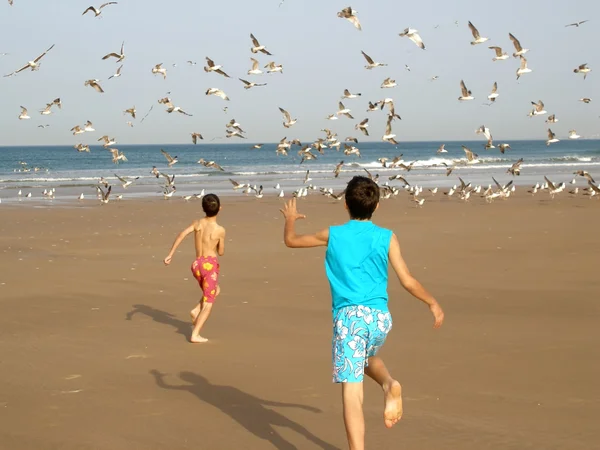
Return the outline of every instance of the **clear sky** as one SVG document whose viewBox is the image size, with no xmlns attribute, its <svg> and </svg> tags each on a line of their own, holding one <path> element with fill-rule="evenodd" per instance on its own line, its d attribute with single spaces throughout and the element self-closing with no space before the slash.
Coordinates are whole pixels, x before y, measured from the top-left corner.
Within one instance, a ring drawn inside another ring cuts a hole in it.
<svg viewBox="0 0 600 450">
<path fill-rule="evenodd" d="M 546 138 L 545 117 L 527 117 L 532 101 L 543 100 L 549 113 L 555 113 L 560 121 L 551 128 L 563 138 L 571 128 L 584 137 L 597 137 L 600 132 L 599 54 L 595 46 L 600 40 L 600 2 L 593 0 L 550 2 L 543 0 L 476 0 L 398 2 L 394 0 L 358 0 L 351 3 L 364 27 L 361 32 L 335 14 L 349 4 L 335 0 L 284 0 L 257 0 L 200 1 L 190 0 L 121 0 L 103 9 L 102 19 L 81 12 L 92 3 L 87 0 L 15 0 L 12 7 L 0 0 L 0 54 L 0 70 L 4 75 L 18 69 L 55 43 L 55 47 L 42 61 L 41 70 L 0 79 L 0 145 L 23 145 L 93 143 L 106 133 L 122 144 L 190 143 L 190 132 L 201 132 L 207 141 L 225 135 L 225 124 L 234 117 L 247 132 L 248 142 L 274 142 L 284 137 L 310 141 L 322 136 L 321 128 L 332 128 L 342 138 L 361 135 L 353 125 L 368 116 L 372 140 L 379 140 L 385 131 L 385 112 L 366 112 L 367 102 L 392 97 L 403 120 L 393 123 L 398 142 L 413 140 L 468 140 L 476 138 L 475 129 L 484 124 L 490 128 L 496 141 Z M 493 62 L 489 45 L 498 45 L 513 55 L 508 33 L 512 32 L 530 52 L 526 55 L 533 72 L 516 81 L 517 59 Z M 283 65 L 283 73 L 249 76 L 252 32 L 274 55 L 258 55 L 262 66 L 272 60 Z M 344 88 L 363 94 L 360 98 L 343 101 L 356 118 L 327 121 L 324 117 L 336 112 Z M 109 52 L 118 52 L 124 40 L 126 57 L 121 78 L 108 79 L 120 64 L 100 58 Z M 418 29 L 427 48 L 423 51 L 398 34 L 407 26 Z M 194 116 L 167 113 L 156 101 L 170 91 L 172 102 Z M 202 71 L 206 55 L 222 66 L 231 79 Z M 471 20 L 490 41 L 473 47 L 467 21 Z M 69 129 L 91 119 L 97 131 L 73 137 Z M 50 116 L 41 116 L 38 111 L 58 96 L 64 107 Z M 460 104 L 459 80 L 464 79 L 476 100 Z M 289 131 L 283 128 L 279 105 L 299 120 Z M 367 71 L 361 50 L 389 66 Z M 492 107 L 484 106 L 494 81 L 498 81 L 500 97 Z M 232 100 L 228 102 L 203 94 L 210 87 L 222 88 Z M 85 79 L 99 78 L 106 93 L 102 94 L 84 86 Z M 122 110 L 135 106 L 139 115 L 131 129 Z M 572 70 L 584 62 L 593 69 L 585 81 Z M 166 80 L 151 73 L 151 67 L 162 62 L 169 72 Z M 269 84 L 246 91 L 237 77 Z M 395 78 L 399 86 L 388 90 L 379 88 L 385 77 Z M 20 105 L 27 107 L 32 119 L 19 121 Z M 591 19 L 579 28 L 565 28 L 566 23 Z M 153 111 L 142 125 L 139 119 L 154 105 Z M 577 101 L 583 97 L 593 98 L 590 105 Z M 185 61 L 193 60 L 198 64 L 190 67 Z"/>
</svg>

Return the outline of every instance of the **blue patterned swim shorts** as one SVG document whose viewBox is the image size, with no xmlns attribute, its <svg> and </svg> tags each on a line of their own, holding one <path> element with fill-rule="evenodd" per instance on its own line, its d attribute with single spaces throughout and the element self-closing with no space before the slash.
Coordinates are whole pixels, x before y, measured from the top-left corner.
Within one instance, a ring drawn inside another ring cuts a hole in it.
<svg viewBox="0 0 600 450">
<path fill-rule="evenodd" d="M 378 310 L 363 306 L 350 306 L 339 309 L 334 317 L 333 330 L 333 383 L 362 382 L 365 368 L 368 364 L 368 358 L 376 355 L 379 350 L 383 345 L 392 326 L 391 314 L 387 311 Z"/>
</svg>

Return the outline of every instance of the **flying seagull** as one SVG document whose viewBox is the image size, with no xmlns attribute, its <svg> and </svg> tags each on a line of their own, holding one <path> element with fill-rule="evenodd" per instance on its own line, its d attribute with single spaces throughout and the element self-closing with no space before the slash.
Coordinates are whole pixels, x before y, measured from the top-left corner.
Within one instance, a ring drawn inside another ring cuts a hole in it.
<svg viewBox="0 0 600 450">
<path fill-rule="evenodd" d="M 575 73 L 582 73 L 584 76 L 584 81 L 586 78 L 588 73 L 592 71 L 591 70 L 588 66 L 587 63 L 581 65 L 577 68 L 572 71 Z"/>
<path fill-rule="evenodd" d="M 554 134 L 550 128 L 548 130 L 548 138 L 546 142 L 547 147 L 548 146 L 553 143 L 559 142 L 559 139 L 557 139 L 555 133 Z"/>
<path fill-rule="evenodd" d="M 228 101 L 230 100 L 228 96 L 221 90 L 217 88 L 209 88 L 205 93 L 205 95 L 214 95 L 219 97 L 223 99 Z"/>
<path fill-rule="evenodd" d="M 99 84 L 99 81 L 101 81 L 96 79 L 92 79 L 90 80 L 85 81 L 84 85 L 87 86 L 89 86 L 95 89 L 97 92 L 101 93 L 105 92 Z"/>
<path fill-rule="evenodd" d="M 369 136 L 369 131 L 368 133 L 367 127 L 369 126 L 368 124 L 369 118 L 365 119 L 361 122 L 360 123 L 355 125 L 355 129 L 360 130 L 364 135 Z"/>
<path fill-rule="evenodd" d="M 214 72 L 222 75 L 227 78 L 231 77 L 223 71 L 221 65 L 215 65 L 214 61 L 208 57 L 206 57 L 207 65 L 208 66 L 204 66 L 204 71 L 207 72 Z"/>
<path fill-rule="evenodd" d="M 125 59 L 124 48 L 124 42 L 123 40 L 121 48 L 120 53 L 113 52 L 106 55 L 101 59 L 105 60 L 109 58 L 112 57 L 116 58 L 116 63 L 120 62 Z"/>
<path fill-rule="evenodd" d="M 401 37 L 407 37 L 413 42 L 420 48 L 424 50 L 425 46 L 419 34 L 418 35 L 418 30 L 409 28 L 406 28 L 403 32 L 398 35 Z"/>
<path fill-rule="evenodd" d="M 462 96 L 457 99 L 460 101 L 464 101 L 473 100 L 474 98 L 470 90 L 468 90 L 463 80 L 461 80 L 460 84 L 461 92 Z"/>
<path fill-rule="evenodd" d="M 33 71 L 35 71 L 39 70 L 40 66 L 39 62 L 49 51 L 53 49 L 54 45 L 53 43 L 53 45 L 40 55 L 32 61 L 29 61 L 26 65 L 19 69 L 9 74 L 5 75 L 5 77 L 9 77 L 17 74 L 29 68 Z"/>
<path fill-rule="evenodd" d="M 250 82 L 246 80 L 240 78 L 238 79 L 244 83 L 244 89 L 250 89 L 254 87 L 265 86 L 268 84 L 264 83 L 258 83 Z"/>
<path fill-rule="evenodd" d="M 163 63 L 161 63 L 156 65 L 152 68 L 151 72 L 156 75 L 157 74 L 161 74 L 163 75 L 163 79 L 166 79 L 167 75 L 167 70 L 164 68 L 162 66 Z"/>
<path fill-rule="evenodd" d="M 139 176 L 134 178 L 132 179 L 134 180 L 128 180 L 127 178 L 123 177 L 121 177 L 115 173 L 116 174 L 114 174 L 117 179 L 123 183 L 122 186 L 122 187 L 126 189 L 129 186 L 136 180 L 140 178 Z"/>
<path fill-rule="evenodd" d="M 190 114 L 181 109 L 180 107 L 176 106 L 171 106 L 165 111 L 169 113 L 177 112 L 183 114 L 187 116 L 192 116 L 192 114 Z"/>
<path fill-rule="evenodd" d="M 251 48 L 251 52 L 257 54 L 255 53 L 260 52 L 270 56 L 272 55 L 265 47 L 264 45 L 260 45 L 259 41 L 256 38 L 253 34 L 250 34 L 250 37 L 253 43 L 253 47 Z"/>
<path fill-rule="evenodd" d="M 269 73 L 274 73 L 278 72 L 283 73 L 283 67 L 281 64 L 277 64 L 274 62 L 270 62 L 264 67 L 270 69 L 266 72 Z"/>
<path fill-rule="evenodd" d="M 396 140 L 395 139 L 396 135 L 392 133 L 392 131 L 391 120 L 388 119 L 384 136 L 383 135 L 382 139 L 384 142 L 388 142 L 392 144 L 397 145 L 398 144 Z"/>
<path fill-rule="evenodd" d="M 348 7 L 343 9 L 339 12 L 337 13 L 337 17 L 346 19 L 352 23 L 358 30 L 362 30 L 362 28 L 359 20 L 357 16 L 356 17 L 357 11 L 352 9 L 351 7 Z"/>
<path fill-rule="evenodd" d="M 162 149 L 161 148 L 161 153 L 164 155 L 168 162 L 168 166 L 170 167 L 178 162 L 178 158 L 177 156 L 173 157 L 168 153 Z"/>
<path fill-rule="evenodd" d="M 361 51 L 362 54 L 366 60 L 368 64 L 368 65 L 364 67 L 369 70 L 374 68 L 377 67 L 383 66 L 387 66 L 387 64 L 376 62 L 368 55 L 363 51 Z"/>
<path fill-rule="evenodd" d="M 491 46 L 487 48 L 494 50 L 496 55 L 492 60 L 492 61 L 505 60 L 509 58 L 509 56 L 507 52 L 503 52 L 502 48 L 497 46 Z"/>
<path fill-rule="evenodd" d="M 491 102 L 495 102 L 499 95 L 497 92 L 498 87 L 496 82 L 495 81 L 491 92 L 488 96 L 488 98 Z"/>
<path fill-rule="evenodd" d="M 25 107 L 21 106 L 20 107 L 22 110 L 21 114 L 18 116 L 19 120 L 23 120 L 30 119 L 30 116 L 28 115 L 28 111 Z"/>
<path fill-rule="evenodd" d="M 489 40 L 487 37 L 482 37 L 476 27 L 475 27 L 469 20 L 468 25 L 475 40 L 471 42 L 471 45 L 475 45 L 483 43 Z"/>
<path fill-rule="evenodd" d="M 520 66 L 516 73 L 517 75 L 517 80 L 519 80 L 520 76 L 526 73 L 529 73 L 533 71 L 527 67 L 527 60 L 524 56 L 520 55 Z"/>
<path fill-rule="evenodd" d="M 286 128 L 290 128 L 292 126 L 297 122 L 297 119 L 292 119 L 291 116 L 288 111 L 285 110 L 280 107 L 279 108 L 280 111 L 283 115 L 285 120 L 282 125 Z"/>
<path fill-rule="evenodd" d="M 254 59 L 255 58 L 250 58 L 252 62 L 252 68 L 246 73 L 249 75 L 259 75 L 263 73 L 261 69 L 260 71 L 258 60 Z"/>
<path fill-rule="evenodd" d="M 462 147 L 465 153 L 467 160 L 467 164 L 474 164 L 479 162 L 478 155 L 470 150 L 470 149 L 463 145 L 462 146 Z"/>
<path fill-rule="evenodd" d="M 109 5 L 117 4 L 117 2 L 108 2 L 103 4 L 98 8 L 97 8 L 93 6 L 88 7 L 83 13 L 82 15 L 84 15 L 88 12 L 90 11 L 94 12 L 95 16 L 96 17 L 100 16 L 103 8 Z"/>
<path fill-rule="evenodd" d="M 350 114 L 351 110 L 345 107 L 342 102 L 339 102 L 338 107 L 337 115 L 344 115 L 349 118 L 352 119 L 354 119 L 354 117 Z"/>
<path fill-rule="evenodd" d="M 124 111 L 124 114 L 130 114 L 134 120 L 136 117 L 136 112 L 135 106 L 133 107 L 128 109 Z"/>
<path fill-rule="evenodd" d="M 569 24 L 564 27 L 578 27 L 583 24 L 589 21 L 590 20 L 584 20 L 582 21 L 581 21 Z"/>
<path fill-rule="evenodd" d="M 590 181 L 595 184 L 596 183 L 592 176 L 586 171 L 582 170 L 577 170 L 579 171 L 574 172 L 574 174 L 579 176 L 584 177 L 589 181 Z"/>
<path fill-rule="evenodd" d="M 193 144 L 197 144 L 197 140 L 198 138 L 202 140 L 203 138 L 203 136 L 199 133 L 193 132 L 195 133 L 191 133 L 191 137 L 192 137 Z"/>
<path fill-rule="evenodd" d="M 123 66 L 122 64 L 117 70 L 115 74 L 112 75 L 107 79 L 111 79 L 116 77 L 120 77 L 121 75 L 121 70 Z"/>
<path fill-rule="evenodd" d="M 509 37 L 512 42 L 514 46 L 516 51 L 513 55 L 515 58 L 524 54 L 528 52 L 529 50 L 522 47 L 519 40 L 511 33 L 509 33 Z"/>
<path fill-rule="evenodd" d="M 361 93 L 357 93 L 353 94 L 347 89 L 345 89 L 342 98 L 347 98 L 349 99 L 356 98 L 362 95 Z"/>
</svg>

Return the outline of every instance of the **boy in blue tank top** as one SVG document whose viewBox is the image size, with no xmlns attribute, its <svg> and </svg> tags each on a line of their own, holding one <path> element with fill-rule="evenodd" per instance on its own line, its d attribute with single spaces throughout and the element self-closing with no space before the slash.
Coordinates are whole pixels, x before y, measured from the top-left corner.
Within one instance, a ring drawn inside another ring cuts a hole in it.
<svg viewBox="0 0 600 450">
<path fill-rule="evenodd" d="M 383 389 L 385 405 L 384 410 L 384 423 L 389 429 L 400 420 L 402 415 L 401 385 L 389 373 L 383 361 L 377 354 L 392 327 L 392 320 L 387 304 L 388 262 L 392 266 L 402 286 L 413 296 L 427 304 L 435 319 L 434 328 L 440 328 L 444 319 L 444 313 L 434 297 L 411 275 L 401 254 L 399 242 L 392 231 L 379 227 L 371 222 L 371 217 L 379 205 L 380 194 L 378 185 L 367 177 L 356 176 L 348 183 L 345 193 L 345 205 L 351 220 L 342 226 L 332 226 L 313 235 L 296 235 L 295 230 L 295 221 L 306 217 L 297 211 L 295 199 L 290 200 L 281 211 L 285 218 L 284 241 L 289 248 L 306 248 L 327 246 L 325 266 L 331 290 L 333 319 L 333 382 L 342 384 L 342 391 L 344 419 L 350 450 L 364 450 L 363 379 L 365 374 L 377 382 Z"/>
</svg>

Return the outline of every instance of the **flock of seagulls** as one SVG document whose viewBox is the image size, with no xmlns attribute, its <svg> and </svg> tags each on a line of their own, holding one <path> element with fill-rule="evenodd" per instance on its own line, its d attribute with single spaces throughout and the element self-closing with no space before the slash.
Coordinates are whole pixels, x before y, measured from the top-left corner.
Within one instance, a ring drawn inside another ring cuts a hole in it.
<svg viewBox="0 0 600 450">
<path fill-rule="evenodd" d="M 342 143 L 334 132 L 328 129 L 323 129 L 326 135 L 307 145 L 303 146 L 299 140 L 283 138 L 276 148 L 277 155 L 286 156 L 294 144 L 299 146 L 298 154 L 301 158 L 300 164 L 316 159 L 327 149 L 342 150 Z M 254 34 L 250 33 L 251 68 L 247 72 L 248 76 L 261 76 L 263 72 L 284 74 L 283 65 L 271 60 L 263 66 L 257 58 L 259 54 L 273 57 L 272 53 Z M 397 136 L 393 131 L 393 121 L 402 119 L 395 111 L 395 105 L 392 97 L 368 103 L 367 113 L 381 111 L 387 108 L 387 120 L 381 141 L 398 146 Z M 336 111 L 324 118 L 333 121 L 341 118 L 355 120 L 356 111 L 348 105 L 363 94 L 344 89 Z M 511 32 L 507 34 L 514 48 L 512 56 L 520 61 L 516 72 L 516 80 L 532 72 L 525 55 L 529 52 Z M 114 147 L 117 139 L 104 135 L 99 140 L 110 154 L 113 163 L 118 164 L 129 161 L 123 152 Z M 121 64 L 108 79 L 121 77 L 126 56 L 124 40 L 119 50 L 105 54 L 101 59 Z M 494 179 L 495 191 L 491 184 L 484 192 L 485 199 L 506 198 L 514 191 L 514 186 L 500 184 Z M 35 72 L 40 70 L 41 62 L 55 46 L 51 45 L 48 49 L 5 77 L 13 77 L 28 69 Z M 487 142 L 484 146 L 486 150 L 498 148 L 501 154 L 512 148 L 506 143 L 495 145 L 490 129 L 483 124 L 475 133 L 483 135 Z M 456 191 L 466 201 L 472 193 L 482 191 L 481 187 L 472 187 L 459 177 L 461 184 L 446 192 L 446 196 L 453 196 Z M 346 20 L 359 31 L 363 30 L 357 11 L 349 6 L 336 13 L 338 17 Z M 465 162 L 457 162 L 451 166 L 446 165 L 447 177 L 459 166 L 479 163 L 479 155 L 464 145 Z M 168 175 L 153 167 L 151 173 L 158 178 L 163 177 L 167 180 L 163 192 L 164 198 L 171 198 L 176 191 L 173 175 Z M 232 78 L 216 59 L 205 57 L 206 64 L 202 69 L 207 73 L 213 73 L 227 79 Z M 398 34 L 402 38 L 407 38 L 421 50 L 425 50 L 426 46 L 418 30 L 408 27 Z M 226 125 L 225 138 L 247 139 L 242 127 L 234 118 Z M 406 189 L 413 195 L 418 206 L 423 206 L 424 199 L 416 197 L 423 191 L 417 186 L 411 186 L 402 175 L 391 176 L 388 181 L 401 181 Z M 186 116 L 193 116 L 175 103 L 168 96 L 158 100 L 168 114 L 176 113 Z M 415 162 L 405 163 L 400 157 L 389 161 L 383 157 L 380 161 L 383 167 L 411 171 Z M 253 193 L 260 199 L 264 194 L 263 186 L 252 186 L 232 180 L 234 190 L 242 190 L 248 194 Z M 343 152 L 345 156 L 361 157 L 360 150 L 349 143 L 358 143 L 357 137 L 349 136 L 343 141 Z M 491 39 L 483 35 L 475 25 L 469 21 L 468 26 L 472 36 L 471 46 L 487 43 Z M 97 18 L 102 18 L 106 7 L 119 4 L 112 1 L 97 6 L 90 6 L 83 11 L 82 16 L 93 14 Z M 98 188 L 98 197 L 103 204 L 108 203 L 112 187 L 102 179 Z M 387 63 L 379 62 L 361 49 L 361 54 L 366 62 L 365 69 L 370 70 L 386 67 Z M 533 108 L 527 116 L 532 117 L 548 115 L 543 100 L 531 101 Z M 510 60 L 510 55 L 500 45 L 488 46 L 494 53 L 493 62 Z M 286 130 L 291 128 L 299 121 L 287 110 L 279 106 L 283 119 L 282 125 Z M 459 102 L 474 101 L 475 95 L 461 79 Z M 369 137 L 369 118 L 359 118 L 353 129 Z M 89 120 L 84 126 L 76 125 L 70 130 L 74 136 L 96 131 Z M 229 96 L 221 88 L 211 87 L 205 91 L 205 96 L 214 96 L 229 102 Z M 62 101 L 58 97 L 39 111 L 41 115 L 51 115 L 54 107 L 62 109 Z M 561 191 L 560 186 L 547 180 L 536 191 L 547 189 L 553 196 Z M 152 74 L 167 79 L 167 68 L 161 62 L 150 69 Z M 491 91 L 487 97 L 491 104 L 497 102 L 500 95 L 497 82 L 493 82 Z M 225 171 L 219 163 L 201 158 L 197 163 L 207 168 Z M 89 79 L 83 83 L 101 94 L 105 92 L 98 79 Z M 584 81 L 592 70 L 585 62 L 574 69 L 574 73 L 583 75 Z M 397 195 L 398 190 L 386 182 L 382 187 L 382 197 Z M 396 79 L 387 76 L 380 85 L 381 89 L 391 89 L 397 86 Z M 238 77 L 246 90 L 267 85 Z M 524 160 L 520 159 L 506 172 L 513 176 L 520 174 Z M 169 168 L 178 162 L 178 158 L 161 149 Z M 127 179 L 115 174 L 125 190 L 139 178 Z M 136 121 L 138 111 L 133 107 L 123 110 L 123 114 Z M 561 141 L 549 127 L 547 146 Z M 90 153 L 90 145 L 79 143 L 74 146 L 79 153 Z M 195 131 L 190 133 L 193 145 L 204 139 L 202 133 Z M 304 197 L 314 188 L 310 185 L 297 191 L 293 195 Z M 26 107 L 22 106 L 18 120 L 26 120 L 31 118 Z M 595 182 L 590 176 L 588 180 L 591 196 L 598 194 Z M 345 163 L 341 160 L 333 170 L 334 178 L 338 177 Z M 545 121 L 550 125 L 559 121 L 553 113 Z M 328 189 L 321 188 L 322 194 L 335 198 L 339 198 Z M 581 138 L 574 129 L 569 132 L 569 139 Z M 577 28 L 588 21 L 584 20 L 566 25 Z M 443 144 L 437 150 L 438 155 L 447 152 Z M 587 104 L 591 102 L 591 98 L 584 97 L 579 100 Z M 252 149 L 260 149 L 263 144 L 255 144 Z M 310 179 L 308 169 L 303 183 Z M 197 65 L 194 61 L 188 60 L 188 65 Z M 279 190 L 279 195 L 284 196 L 283 190 Z M 133 122 L 129 120 L 128 125 L 133 127 Z M 438 75 L 429 79 L 435 81 Z M 407 71 L 411 70 L 409 66 L 405 65 Z M 153 106 L 143 119 L 152 111 Z M 43 128 L 50 125 L 39 125 Z"/>
</svg>

